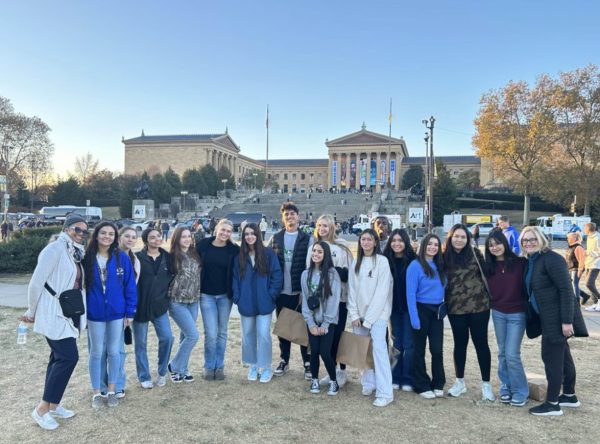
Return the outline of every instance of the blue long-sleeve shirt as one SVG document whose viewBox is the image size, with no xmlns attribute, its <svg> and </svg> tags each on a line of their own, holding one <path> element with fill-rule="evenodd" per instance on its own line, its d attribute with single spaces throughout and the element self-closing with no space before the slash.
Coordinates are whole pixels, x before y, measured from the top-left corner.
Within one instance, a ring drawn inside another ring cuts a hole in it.
<svg viewBox="0 0 600 444">
<path fill-rule="evenodd" d="M 418 260 L 414 260 L 409 265 L 407 269 L 406 280 L 406 292 L 408 309 L 412 327 L 416 330 L 420 330 L 420 321 L 417 308 L 417 302 L 425 304 L 441 304 L 444 300 L 444 285 L 441 281 L 435 263 L 429 260 L 428 263 L 435 273 L 435 277 L 428 277 L 425 273 L 422 266 Z"/>
</svg>

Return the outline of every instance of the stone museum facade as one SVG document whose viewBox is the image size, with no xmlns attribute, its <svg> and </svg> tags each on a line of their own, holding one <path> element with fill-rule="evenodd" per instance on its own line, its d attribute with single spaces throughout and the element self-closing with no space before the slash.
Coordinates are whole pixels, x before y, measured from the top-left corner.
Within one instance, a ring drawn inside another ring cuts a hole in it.
<svg viewBox="0 0 600 444">
<path fill-rule="evenodd" d="M 368 131 L 364 123 L 360 131 L 325 142 L 329 158 L 315 159 L 268 159 L 267 178 L 276 182 L 284 192 L 333 189 L 344 190 L 369 190 L 379 191 L 388 182 L 393 189 L 400 189 L 403 174 L 412 165 L 425 165 L 425 157 L 410 157 L 404 140 Z M 181 176 L 187 169 L 212 165 L 216 170 L 225 165 L 232 173 L 238 184 L 251 183 L 252 172 L 265 169 L 265 161 L 252 159 L 241 154 L 239 147 L 228 133 L 192 135 L 162 135 L 146 136 L 142 130 L 141 136 L 122 140 L 125 150 L 125 174 L 137 174 L 145 171 L 152 175 L 158 172 L 164 172 L 169 166 Z M 492 170 L 476 156 L 439 156 L 440 160 L 446 165 L 452 177 L 457 177 L 461 172 L 471 169 L 480 173 L 480 184 L 484 186 L 493 182 Z"/>
</svg>

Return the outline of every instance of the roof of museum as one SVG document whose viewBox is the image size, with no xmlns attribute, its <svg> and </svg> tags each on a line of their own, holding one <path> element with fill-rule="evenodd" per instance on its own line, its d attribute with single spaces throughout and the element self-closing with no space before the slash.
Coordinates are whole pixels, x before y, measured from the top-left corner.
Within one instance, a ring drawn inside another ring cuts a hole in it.
<svg viewBox="0 0 600 444">
<path fill-rule="evenodd" d="M 269 159 L 268 163 L 269 167 L 298 166 L 308 166 L 323 167 L 327 167 L 329 161 L 326 157 L 321 159 Z M 264 165 L 265 159 L 257 160 L 255 161 Z"/>
<path fill-rule="evenodd" d="M 179 141 L 202 142 L 208 142 L 226 135 L 226 133 L 222 133 L 220 134 L 199 134 L 165 135 L 152 135 L 148 136 L 143 134 L 141 136 L 133 138 L 123 140 L 124 143 L 137 142 L 162 142 Z"/>
<path fill-rule="evenodd" d="M 475 156 L 436 156 L 435 159 L 440 161 L 445 164 L 480 164 L 481 161 L 479 157 Z M 413 165 L 420 165 L 425 163 L 425 157 L 406 157 L 402 159 L 402 164 Z"/>
</svg>

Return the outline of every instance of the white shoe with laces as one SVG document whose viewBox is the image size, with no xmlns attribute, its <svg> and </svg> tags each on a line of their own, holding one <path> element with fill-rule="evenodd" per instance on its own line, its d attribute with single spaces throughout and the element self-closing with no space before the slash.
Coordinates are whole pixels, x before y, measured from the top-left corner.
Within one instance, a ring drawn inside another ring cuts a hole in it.
<svg viewBox="0 0 600 444">
<path fill-rule="evenodd" d="M 347 374 L 345 368 L 344 370 L 340 369 L 336 369 L 336 380 L 340 388 L 344 386 L 347 382 Z"/>
<path fill-rule="evenodd" d="M 584 308 L 585 311 L 592 312 L 599 311 L 599 306 L 600 304 L 596 303 L 588 307 Z"/>
<path fill-rule="evenodd" d="M 436 397 L 434 392 L 430 390 L 431 391 L 427 391 L 419 393 L 420 396 L 426 399 L 433 399 Z"/>
<path fill-rule="evenodd" d="M 156 385 L 160 387 L 162 387 L 166 385 L 166 375 L 164 376 L 160 376 L 160 374 L 157 378 Z"/>
<path fill-rule="evenodd" d="M 55 418 L 67 419 L 72 417 L 75 416 L 75 412 L 72 411 L 64 408 L 63 406 L 59 405 L 58 405 L 55 410 L 50 410 L 50 414 Z"/>
<path fill-rule="evenodd" d="M 454 384 L 448 391 L 448 395 L 452 396 L 453 397 L 458 397 L 467 392 L 467 389 L 463 379 L 459 379 L 457 378 L 455 383 Z"/>
<path fill-rule="evenodd" d="M 43 415 L 39 415 L 35 407 L 31 415 L 34 420 L 42 428 L 46 430 L 53 430 L 60 426 L 58 422 L 54 419 L 49 411 Z"/>
<path fill-rule="evenodd" d="M 147 389 L 152 389 L 154 385 L 152 381 L 144 381 L 140 383 L 142 388 Z"/>
<path fill-rule="evenodd" d="M 482 382 L 482 400 L 487 401 L 493 402 L 496 400 L 495 396 L 493 392 L 492 385 L 488 382 Z"/>
</svg>

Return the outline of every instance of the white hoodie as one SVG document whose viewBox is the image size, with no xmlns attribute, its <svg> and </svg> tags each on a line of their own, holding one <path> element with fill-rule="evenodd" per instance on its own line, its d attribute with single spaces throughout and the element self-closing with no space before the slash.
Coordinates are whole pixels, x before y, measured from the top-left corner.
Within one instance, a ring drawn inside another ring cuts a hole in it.
<svg viewBox="0 0 600 444">
<path fill-rule="evenodd" d="M 387 258 L 377 253 L 374 257 L 363 257 L 359 273 L 355 273 L 356 260 L 353 261 L 349 274 L 348 312 L 351 321 L 363 319 L 363 326 L 369 328 L 378 320 L 383 320 L 388 321 L 391 314 L 393 295 L 393 280 Z"/>
</svg>

